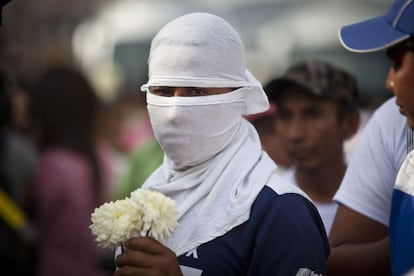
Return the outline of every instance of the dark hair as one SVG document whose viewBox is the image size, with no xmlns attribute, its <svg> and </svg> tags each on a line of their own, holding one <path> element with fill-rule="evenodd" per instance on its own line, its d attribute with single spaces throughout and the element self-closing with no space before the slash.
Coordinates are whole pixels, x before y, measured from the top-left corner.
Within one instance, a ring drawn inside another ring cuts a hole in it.
<svg viewBox="0 0 414 276">
<path fill-rule="evenodd" d="M 270 81 L 264 88 L 270 102 L 274 102 L 276 106 L 277 106 L 281 96 L 286 93 L 292 90 L 302 91 L 304 93 L 316 98 L 322 99 L 329 100 L 335 103 L 337 107 L 337 117 L 339 122 L 342 122 L 346 115 L 351 114 L 358 111 L 358 103 L 357 99 L 359 94 L 357 86 L 355 81 L 349 81 L 347 84 L 349 87 L 350 94 L 352 99 L 351 101 L 344 97 L 337 97 L 336 93 L 329 94 L 317 95 L 309 88 L 297 82 L 292 81 L 284 78 L 278 78 Z M 330 87 L 329 90 L 336 89 L 341 89 L 336 87 Z"/>
<path fill-rule="evenodd" d="M 8 133 L 7 129 L 9 124 L 11 108 L 11 105 L 9 91 L 9 83 L 7 74 L 4 70 L 0 69 L 0 164 L 4 164 L 4 161 L 7 144 L 7 137 Z M 9 184 L 4 170 L 4 166 L 0 165 L 0 187 L 1 187 L 7 190 Z"/>
<path fill-rule="evenodd" d="M 95 147 L 95 123 L 99 106 L 99 101 L 94 91 L 85 77 L 79 72 L 74 69 L 64 68 L 53 68 L 48 71 L 35 82 L 31 95 L 31 113 L 38 141 L 39 150 L 43 151 L 56 146 L 63 147 L 77 152 L 89 160 L 92 167 L 94 182 L 95 194 L 99 199 L 100 191 L 100 175 L 97 155 Z"/>
<path fill-rule="evenodd" d="M 3 127 L 9 124 L 11 113 L 10 115 L 11 109 L 10 95 L 9 88 L 9 80 L 7 74 L 4 70 L 0 69 L 0 127 Z"/>
<path fill-rule="evenodd" d="M 3 7 L 8 3 L 12 1 L 13 0 L 1 0 L 0 3 L 0 27 L 2 24 L 2 19 L 3 11 Z"/>
<path fill-rule="evenodd" d="M 278 86 L 278 93 L 276 93 L 269 98 L 269 100 L 275 102 L 276 106 L 279 100 L 283 94 L 288 93 L 292 90 L 300 91 L 309 96 L 317 99 L 324 100 L 328 100 L 336 104 L 337 117 L 339 124 L 343 121 L 348 114 L 353 114 L 354 112 L 358 112 L 358 106 L 354 104 L 350 104 L 346 99 L 340 98 L 335 98 L 327 96 L 318 96 L 313 93 L 307 88 L 299 84 L 292 82 L 285 83 L 281 86 Z"/>
<path fill-rule="evenodd" d="M 359 91 L 356 79 L 351 73 L 344 69 L 327 61 L 316 59 L 310 59 L 291 65 L 282 76 L 269 82 L 264 88 L 270 100 L 273 100 L 277 103 L 278 94 L 284 93 L 288 90 L 298 90 L 320 98 L 330 100 L 336 103 L 338 107 L 338 118 L 340 123 L 348 113 L 352 113 L 358 111 Z"/>
<path fill-rule="evenodd" d="M 409 51 L 414 52 L 414 37 L 412 36 L 411 35 L 408 39 L 402 42 L 403 47 L 407 48 Z"/>
</svg>

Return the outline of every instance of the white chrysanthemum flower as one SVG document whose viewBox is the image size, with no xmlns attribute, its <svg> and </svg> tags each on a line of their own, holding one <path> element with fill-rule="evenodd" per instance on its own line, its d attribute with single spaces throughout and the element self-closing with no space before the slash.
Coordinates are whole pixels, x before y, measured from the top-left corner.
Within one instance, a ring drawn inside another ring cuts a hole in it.
<svg viewBox="0 0 414 276">
<path fill-rule="evenodd" d="M 132 204 L 142 211 L 143 215 L 143 224 L 142 231 L 146 233 L 146 235 L 154 238 L 158 240 L 164 240 L 169 237 L 178 224 L 177 222 L 178 214 L 176 202 L 160 193 L 148 190 L 139 189 L 131 193 L 131 198 Z"/>
<path fill-rule="evenodd" d="M 118 200 L 114 202 L 105 203 L 95 210 L 91 216 L 92 224 L 90 228 L 92 232 L 96 237 L 96 240 L 101 247 L 105 247 L 114 248 L 120 244 L 120 242 L 124 241 L 131 237 L 135 234 L 133 230 L 141 227 L 140 222 L 142 225 L 142 214 L 132 205 L 130 200 L 127 199 L 123 200 Z"/>
<path fill-rule="evenodd" d="M 131 193 L 131 198 L 105 203 L 95 210 L 91 216 L 92 224 L 90 227 L 92 234 L 96 236 L 96 240 L 101 247 L 115 248 L 128 239 L 141 236 L 149 236 L 159 240 L 163 240 L 169 237 L 177 225 L 178 210 L 174 201 L 160 193 L 146 190 L 139 189 Z"/>
</svg>

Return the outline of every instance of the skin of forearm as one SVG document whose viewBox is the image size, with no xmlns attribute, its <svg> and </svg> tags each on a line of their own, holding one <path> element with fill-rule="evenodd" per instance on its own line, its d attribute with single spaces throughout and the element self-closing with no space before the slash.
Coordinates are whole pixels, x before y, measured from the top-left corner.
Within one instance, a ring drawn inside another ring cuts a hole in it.
<svg viewBox="0 0 414 276">
<path fill-rule="evenodd" d="M 327 275 L 332 276 L 351 275 L 355 276 L 364 275 L 391 275 L 390 265 L 389 242 L 389 238 L 387 237 L 377 241 L 368 243 L 362 243 L 344 244 L 336 246 L 331 246 L 331 252 L 327 264 Z"/>
</svg>

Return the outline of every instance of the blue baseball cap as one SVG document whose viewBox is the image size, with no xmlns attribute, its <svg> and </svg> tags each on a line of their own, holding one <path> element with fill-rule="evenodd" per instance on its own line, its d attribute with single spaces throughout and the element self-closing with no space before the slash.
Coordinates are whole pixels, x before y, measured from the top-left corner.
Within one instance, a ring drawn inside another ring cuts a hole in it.
<svg viewBox="0 0 414 276">
<path fill-rule="evenodd" d="M 414 0 L 396 0 L 389 10 L 385 14 L 353 24 L 341 27 L 339 35 L 342 45 L 349 51 L 360 53 L 365 53 L 378 51 L 389 48 L 407 39 L 411 36 L 414 36 Z"/>
</svg>

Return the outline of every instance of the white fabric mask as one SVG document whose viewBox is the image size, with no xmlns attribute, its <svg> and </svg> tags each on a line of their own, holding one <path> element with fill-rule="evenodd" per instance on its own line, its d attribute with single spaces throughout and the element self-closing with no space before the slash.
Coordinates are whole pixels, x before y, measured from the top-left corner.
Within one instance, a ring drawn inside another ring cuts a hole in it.
<svg viewBox="0 0 414 276">
<path fill-rule="evenodd" d="M 162 28 L 152 40 L 150 54 L 148 61 L 149 67 L 149 81 L 141 87 L 141 91 L 148 91 L 149 86 L 191 87 L 218 88 L 231 87 L 236 88 L 245 87 L 244 94 L 245 102 L 243 115 L 253 114 L 263 112 L 269 108 L 268 100 L 260 82 L 245 68 L 245 61 L 244 48 L 239 34 L 223 19 L 207 13 L 193 13 L 175 19 Z"/>
<path fill-rule="evenodd" d="M 179 170 L 194 166 L 207 161 L 221 151 L 229 142 L 237 130 L 239 126 L 242 116 L 241 116 L 244 104 L 243 95 L 243 88 L 231 92 L 217 95 L 192 97 L 164 97 L 155 95 L 151 93 L 147 93 L 148 110 L 155 137 L 161 145 L 165 153 L 172 163 L 171 167 L 176 170 Z"/>
</svg>

